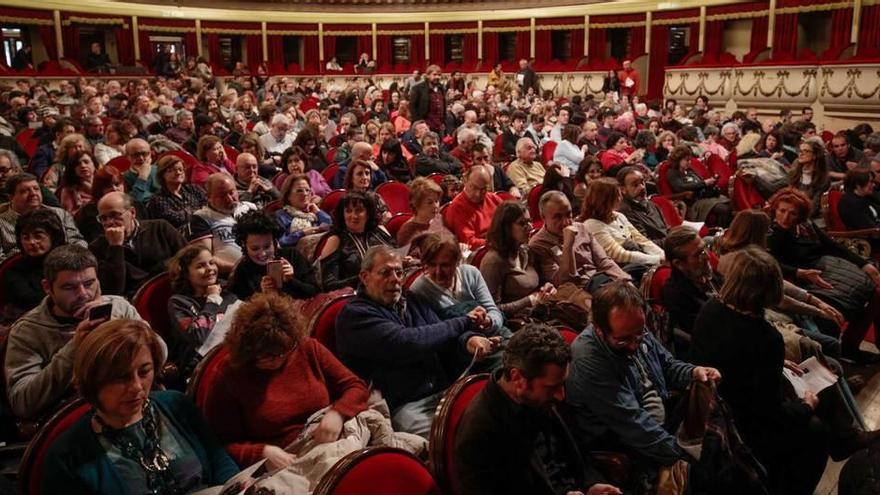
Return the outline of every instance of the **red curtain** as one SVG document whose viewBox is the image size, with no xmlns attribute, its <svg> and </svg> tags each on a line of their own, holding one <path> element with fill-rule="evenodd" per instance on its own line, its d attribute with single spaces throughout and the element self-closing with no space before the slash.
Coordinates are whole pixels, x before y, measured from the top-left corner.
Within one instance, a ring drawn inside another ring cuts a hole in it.
<svg viewBox="0 0 880 495">
<path fill-rule="evenodd" d="M 377 35 L 377 52 L 376 61 L 379 70 L 387 72 L 393 69 L 394 62 L 393 58 L 392 37 L 391 35 Z"/>
<path fill-rule="evenodd" d="M 284 71 L 284 54 L 283 35 L 267 35 L 267 46 L 269 55 L 267 65 L 270 71 Z"/>
<path fill-rule="evenodd" d="M 861 57 L 868 57 L 880 55 L 880 4 L 864 7 L 862 7 L 858 46 L 858 55 Z"/>
<path fill-rule="evenodd" d="M 141 30 L 139 33 L 139 39 L 140 61 L 149 68 L 152 68 L 154 57 L 154 51 L 149 38 L 149 32 Z"/>
<path fill-rule="evenodd" d="M 665 25 L 653 25 L 651 28 L 651 49 L 649 71 L 648 98 L 662 98 L 663 94 L 663 88 L 665 81 L 665 69 L 668 59 L 668 27 Z"/>
<path fill-rule="evenodd" d="M 466 33 L 463 37 L 463 41 L 462 68 L 465 70 L 472 70 L 475 68 L 478 61 L 477 54 L 477 33 Z"/>
<path fill-rule="evenodd" d="M 191 32 L 184 33 L 184 46 L 187 56 L 199 57 L 198 46 L 195 31 Z"/>
<path fill-rule="evenodd" d="M 526 30 L 522 31 L 519 31 L 516 36 L 516 55 L 517 61 L 521 59 L 530 59 L 530 46 L 531 38 L 530 31 Z"/>
<path fill-rule="evenodd" d="M 114 35 L 116 43 L 118 60 L 119 64 L 129 66 L 133 65 L 134 60 L 133 41 L 133 31 L 130 29 L 125 29 L 121 26 L 116 26 L 114 29 Z"/>
<path fill-rule="evenodd" d="M 590 28 L 589 33 L 589 62 L 591 66 L 601 62 L 605 59 L 606 49 L 606 30 L 603 28 Z"/>
<path fill-rule="evenodd" d="M 833 11 L 832 18 L 831 38 L 829 50 L 838 50 L 850 44 L 850 36 L 853 20 L 853 8 L 844 8 Z"/>
<path fill-rule="evenodd" d="M 430 48 L 430 63 L 438 65 L 442 68 L 445 64 L 445 34 L 430 34 L 429 38 Z"/>
<path fill-rule="evenodd" d="M 68 58 L 79 61 L 80 52 L 79 29 L 76 24 L 70 24 L 72 25 L 62 27 L 62 39 L 63 41 L 65 58 Z"/>
<path fill-rule="evenodd" d="M 723 50 L 723 43 L 725 20 L 706 21 L 706 32 L 704 41 L 703 62 L 717 62 Z"/>
<path fill-rule="evenodd" d="M 773 42 L 773 60 L 785 61 L 794 60 L 797 54 L 798 32 L 798 15 L 796 14 L 777 14 Z"/>
<path fill-rule="evenodd" d="M 423 69 L 425 65 L 425 42 L 424 35 L 410 35 L 410 69 L 414 69 L 416 68 Z"/>
<path fill-rule="evenodd" d="M 40 38 L 46 50 L 49 60 L 57 60 L 58 58 L 54 26 L 48 25 L 40 25 L 38 30 Z"/>
<path fill-rule="evenodd" d="M 320 66 L 319 58 L 318 35 L 306 35 L 301 37 L 301 41 L 303 44 L 303 67 L 304 71 L 313 71 L 323 69 Z"/>
<path fill-rule="evenodd" d="M 256 68 L 259 64 L 263 62 L 262 34 L 248 34 L 246 36 L 248 67 Z"/>
<path fill-rule="evenodd" d="M 498 39 L 499 41 L 498 33 L 494 32 L 487 32 L 483 31 L 483 57 L 484 67 L 487 68 L 491 67 L 500 62 L 499 58 L 499 54 Z"/>
<path fill-rule="evenodd" d="M 206 35 L 206 40 L 208 47 L 208 57 L 210 62 L 215 68 L 215 69 L 220 67 L 222 62 L 222 57 L 220 48 L 219 35 L 218 33 L 210 33 Z"/>
<path fill-rule="evenodd" d="M 372 59 L 372 35 L 361 35 L 357 37 L 357 54 L 359 59 L 361 54 L 365 53 Z"/>
<path fill-rule="evenodd" d="M 744 58 L 743 61 L 747 63 L 753 61 L 756 56 L 767 47 L 767 41 L 769 26 L 769 22 L 768 17 L 757 17 L 752 20 L 750 51 Z"/>
<path fill-rule="evenodd" d="M 536 30 L 535 35 L 535 54 L 536 64 L 538 67 L 551 61 L 553 57 L 552 34 L 552 30 Z"/>
<path fill-rule="evenodd" d="M 585 54 L 583 49 L 584 41 L 584 29 L 574 29 L 571 33 L 571 60 L 575 63 L 579 62 L 583 58 Z"/>
<path fill-rule="evenodd" d="M 324 61 L 329 61 L 331 58 L 336 57 L 336 36 L 331 36 L 326 35 L 323 37 L 324 51 Z"/>
<path fill-rule="evenodd" d="M 628 53 L 628 57 L 632 60 L 645 53 L 646 29 L 645 27 L 636 27 L 631 29 L 630 33 L 631 33 Z"/>
</svg>

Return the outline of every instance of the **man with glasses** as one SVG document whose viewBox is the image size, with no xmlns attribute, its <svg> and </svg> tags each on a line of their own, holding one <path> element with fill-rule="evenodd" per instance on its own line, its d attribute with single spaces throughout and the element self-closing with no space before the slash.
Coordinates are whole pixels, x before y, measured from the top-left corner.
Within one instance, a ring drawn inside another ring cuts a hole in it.
<svg viewBox="0 0 880 495">
<path fill-rule="evenodd" d="M 84 135 L 92 147 L 93 148 L 99 144 L 104 142 L 105 138 L 104 134 L 105 130 L 104 123 L 100 116 L 95 115 L 89 117 L 86 119 Z"/>
<path fill-rule="evenodd" d="M 519 189 L 509 177 L 502 167 L 493 165 L 490 150 L 481 143 L 475 143 L 471 150 L 472 166 L 481 166 L 486 168 L 491 173 L 493 186 L 491 191 L 502 192 L 508 192 L 515 199 L 519 199 L 523 196 Z"/>
<path fill-rule="evenodd" d="M 475 308 L 466 315 L 441 321 L 429 304 L 413 294 L 403 295 L 404 271 L 400 255 L 387 246 L 375 246 L 366 252 L 362 261 L 357 294 L 340 312 L 336 321 L 336 342 L 340 357 L 349 368 L 381 391 L 391 410 L 394 429 L 428 437 L 435 410 L 446 389 L 462 370 L 451 370 L 465 356 L 480 357 L 491 353 L 498 341 L 481 335 L 491 329 L 484 308 Z"/>
<path fill-rule="evenodd" d="M 572 344 L 573 358 L 569 377 L 566 381 L 566 401 L 572 408 L 575 426 L 574 433 L 581 445 L 590 445 L 593 449 L 623 451 L 633 459 L 635 470 L 650 482 L 660 466 L 670 466 L 688 456 L 677 443 L 675 435 L 664 428 L 671 410 L 667 404 L 670 390 L 685 390 L 694 381 L 720 381 L 721 374 L 714 368 L 700 367 L 675 359 L 645 327 L 644 303 L 639 289 L 627 282 L 615 281 L 594 292 L 592 303 L 593 321 Z"/>
<path fill-rule="evenodd" d="M 59 217 L 64 228 L 67 243 L 75 243 L 85 247 L 86 242 L 76 226 L 72 215 L 64 209 L 43 204 L 42 190 L 37 178 L 30 174 L 22 173 L 13 176 L 6 180 L 5 186 L 6 192 L 10 200 L 7 208 L 0 215 L 0 261 L 13 254 L 19 252 L 15 235 L 15 225 L 21 215 L 38 208 L 48 208 Z"/>
<path fill-rule="evenodd" d="M 530 137 L 521 137 L 516 143 L 515 147 L 516 153 L 516 160 L 510 163 L 507 169 L 507 173 L 509 177 L 515 185 L 523 194 L 527 194 L 535 186 L 543 183 L 545 173 L 545 169 L 540 162 L 536 161 L 538 147 Z"/>
<path fill-rule="evenodd" d="M 485 245 L 485 237 L 495 212 L 502 199 L 488 189 L 493 182 L 492 175 L 487 167 L 475 165 L 465 171 L 463 190 L 451 202 L 446 217 L 449 221 L 447 226 L 453 231 L 460 243 L 465 243 L 473 249 Z"/>
<path fill-rule="evenodd" d="M 103 229 L 103 234 L 90 244 L 89 248 L 98 260 L 98 276 L 105 293 L 124 296 L 131 296 L 139 286 L 149 278 L 165 270 L 165 263 L 186 245 L 186 240 L 167 220 L 137 220 L 131 197 L 121 192 L 109 192 L 97 202 L 98 219 Z"/>
<path fill-rule="evenodd" d="M 152 163 L 152 155 L 150 145 L 144 139 L 136 138 L 130 140 L 125 147 L 125 152 L 130 161 L 131 166 L 123 175 L 126 184 L 126 188 L 135 202 L 146 203 L 152 195 L 161 190 L 157 178 L 157 169 Z"/>
</svg>

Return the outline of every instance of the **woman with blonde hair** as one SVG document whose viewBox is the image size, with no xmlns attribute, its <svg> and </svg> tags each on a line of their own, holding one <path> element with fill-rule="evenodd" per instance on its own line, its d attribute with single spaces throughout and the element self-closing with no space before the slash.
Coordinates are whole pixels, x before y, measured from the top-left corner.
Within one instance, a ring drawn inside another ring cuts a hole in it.
<svg viewBox="0 0 880 495">
<path fill-rule="evenodd" d="M 238 467 L 226 453 L 188 398 L 176 391 L 153 391 L 153 382 L 166 357 L 160 338 L 144 322 L 136 320 L 113 320 L 102 324 L 84 336 L 78 346 L 73 365 L 73 380 L 79 392 L 94 407 L 54 441 L 47 452 L 43 469 L 41 493 L 92 493 L 97 494 L 144 493 L 183 494 L 223 484 L 238 472 Z"/>
<path fill-rule="evenodd" d="M 53 163 L 41 178 L 41 184 L 53 191 L 58 187 L 62 176 L 64 175 L 65 166 L 71 158 L 86 152 L 90 154 L 93 152 L 92 147 L 88 140 L 81 134 L 70 134 L 61 139 L 56 152 Z"/>
<path fill-rule="evenodd" d="M 443 195 L 443 190 L 437 183 L 430 179 L 419 177 L 410 184 L 409 195 L 410 208 L 415 214 L 403 224 L 397 233 L 396 239 L 399 246 L 409 245 L 415 238 L 425 232 L 431 232 L 450 233 L 443 224 L 440 214 L 440 201 Z"/>
</svg>

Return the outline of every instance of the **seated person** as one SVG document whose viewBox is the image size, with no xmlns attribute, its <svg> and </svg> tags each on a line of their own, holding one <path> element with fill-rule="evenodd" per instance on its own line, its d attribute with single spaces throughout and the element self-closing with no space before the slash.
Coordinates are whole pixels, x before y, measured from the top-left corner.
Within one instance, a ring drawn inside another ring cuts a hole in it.
<svg viewBox="0 0 880 495">
<path fill-rule="evenodd" d="M 84 67 L 87 71 L 92 72 L 106 73 L 111 71 L 113 67 L 111 62 L 107 53 L 102 52 L 101 44 L 97 42 L 93 42 L 90 46 L 90 51 L 86 57 Z"/>
<path fill-rule="evenodd" d="M 202 208 L 208 203 L 204 190 L 200 187 L 186 183 L 186 170 L 185 165 L 181 158 L 171 155 L 160 158 L 157 165 L 157 182 L 160 188 L 158 192 L 151 197 L 147 204 L 149 218 L 166 220 L 182 232 L 188 233 L 192 213 Z"/>
<path fill-rule="evenodd" d="M 6 307 L 2 319 L 8 321 L 13 321 L 24 313 L 38 306 L 46 294 L 42 286 L 44 261 L 50 251 L 65 244 L 64 229 L 57 215 L 47 209 L 36 209 L 21 216 L 15 226 L 15 234 L 22 258 L 17 264 L 4 273 L 4 290 L 6 299 L 3 303 Z"/>
<path fill-rule="evenodd" d="M 479 333 L 490 329 L 484 312 L 476 309 L 463 316 L 441 321 L 426 302 L 415 296 L 402 296 L 402 285 L 404 274 L 401 258 L 388 246 L 377 246 L 369 249 L 363 257 L 357 294 L 340 312 L 336 321 L 336 342 L 340 357 L 349 368 L 381 391 L 391 410 L 393 429 L 427 437 L 436 408 L 446 389 L 463 369 L 448 371 L 472 354 L 487 355 L 493 351 L 500 339 L 495 336 L 492 341 Z"/>
<path fill-rule="evenodd" d="M 136 309 L 124 299 L 117 296 L 102 296 L 97 275 L 97 261 L 87 248 L 77 245 L 64 245 L 53 249 L 44 260 L 42 285 L 46 295 L 37 307 L 25 314 L 12 325 L 8 338 L 5 365 L 8 399 L 13 415 L 22 418 L 36 418 L 52 411 L 71 390 L 72 365 L 77 349 L 85 336 L 98 325 L 109 318 L 104 315 L 96 315 L 96 319 L 90 319 L 90 309 L 111 304 L 109 319 L 140 319 Z"/>
<path fill-rule="evenodd" d="M 75 219 L 76 225 L 86 241 L 90 243 L 103 234 L 103 229 L 98 219 L 98 201 L 106 194 L 113 192 L 125 192 L 124 179 L 118 169 L 111 165 L 105 165 L 96 172 L 93 182 L 90 202 L 83 206 Z M 141 203 L 134 203 L 139 217 L 147 218 L 146 208 Z"/>
<path fill-rule="evenodd" d="M 605 152 L 601 154 L 601 163 L 607 175 L 615 176 L 620 169 L 625 166 L 633 166 L 641 164 L 641 160 L 644 156 L 644 151 L 638 151 L 631 153 L 628 152 L 629 144 L 625 135 L 617 132 L 613 132 L 608 135 Z"/>
<path fill-rule="evenodd" d="M 62 207 L 72 215 L 76 216 L 81 208 L 92 201 L 92 189 L 96 168 L 93 156 L 88 151 L 71 156 L 66 163 L 60 182 L 60 186 L 56 192 L 60 200 Z"/>
<path fill-rule="evenodd" d="M 523 196 L 520 191 L 502 168 L 493 164 L 491 158 L 490 153 L 487 147 L 481 143 L 477 143 L 471 148 L 472 166 L 477 165 L 485 167 L 490 173 L 492 177 L 492 191 L 503 192 L 507 192 L 515 199 L 519 199 Z"/>
<path fill-rule="evenodd" d="M 395 137 L 390 137 L 383 142 L 378 154 L 377 159 L 388 178 L 394 180 L 404 183 L 409 183 L 412 179 L 410 168 L 399 140 Z M 385 126 L 391 126 L 391 124 L 387 123 L 383 125 L 383 132 Z"/>
<path fill-rule="evenodd" d="M 589 445 L 594 448 L 615 450 L 623 448 L 642 468 L 645 477 L 651 482 L 659 467 L 668 466 L 688 457 L 677 441 L 675 434 L 665 429 L 666 419 L 672 412 L 665 403 L 671 390 L 683 391 L 694 381 L 720 381 L 721 375 L 716 369 L 695 366 L 674 358 L 645 326 L 644 302 L 639 289 L 626 281 L 614 281 L 595 292 L 592 307 L 593 321 L 572 344 L 572 367 L 566 382 L 566 403 L 571 407 L 575 425 L 575 436 L 581 445 Z"/>
<path fill-rule="evenodd" d="M 667 178 L 673 193 L 692 192 L 693 196 L 687 200 L 687 220 L 698 222 L 707 222 L 714 226 L 727 227 L 732 219 L 732 208 L 728 198 L 720 196 L 721 192 L 716 186 L 716 177 L 711 177 L 704 180 L 691 169 L 691 162 L 694 158 L 691 149 L 684 145 L 678 145 L 670 152 L 668 160 Z"/>
<path fill-rule="evenodd" d="M 238 472 L 238 468 L 219 443 L 189 399 L 177 391 L 151 391 L 157 370 L 162 368 L 166 355 L 161 339 L 144 322 L 132 320 L 116 320 L 101 325 L 82 337 L 73 365 L 73 378 L 80 393 L 94 408 L 56 439 L 48 449 L 43 467 L 41 493 L 88 493 L 106 495 L 125 493 L 190 493 L 205 487 L 222 485 Z M 145 451 L 138 447 L 143 444 L 149 446 Z"/>
<path fill-rule="evenodd" d="M 110 192 L 98 201 L 98 217 L 105 232 L 88 246 L 100 263 L 98 273 L 104 293 L 117 295 L 130 296 L 149 278 L 165 270 L 167 261 L 186 245 L 186 240 L 171 224 L 164 220 L 139 220 L 132 202 L 132 198 L 123 192 Z"/>
<path fill-rule="evenodd" d="M 372 145 L 364 141 L 353 143 L 350 159 L 345 162 L 340 164 L 339 168 L 330 185 L 335 189 L 346 189 L 345 183 L 348 169 L 352 164 L 359 162 L 363 162 L 369 165 L 371 173 L 371 183 L 373 187 L 387 181 L 387 177 L 373 160 L 372 151 Z"/>
<path fill-rule="evenodd" d="M 644 236 L 628 221 L 624 215 L 616 210 L 621 204 L 621 196 L 619 185 L 615 179 L 603 178 L 591 182 L 581 208 L 581 214 L 578 218 L 610 257 L 620 266 L 633 275 L 635 280 L 640 280 L 648 266 L 661 264 L 664 258 L 663 250 Z"/>
<path fill-rule="evenodd" d="M 554 328 L 545 325 L 531 324 L 517 331 L 504 349 L 503 368 L 495 371 L 486 386 L 472 400 L 463 414 L 455 438 L 453 461 L 461 494 L 474 495 L 523 493 L 534 494 L 560 494 L 613 495 L 622 493 L 619 489 L 603 483 L 600 474 L 586 464 L 566 424 L 555 411 L 555 406 L 565 399 L 565 380 L 572 357 L 570 347 Z"/>
<path fill-rule="evenodd" d="M 321 173 L 310 166 L 310 158 L 301 147 L 294 145 L 286 150 L 282 155 L 281 162 L 284 170 L 273 179 L 273 184 L 277 189 L 281 190 L 287 178 L 294 175 L 305 174 L 311 189 L 312 194 L 318 198 L 323 198 L 332 190 Z"/>
<path fill-rule="evenodd" d="M 409 199 L 410 207 L 414 214 L 399 229 L 397 235 L 397 245 L 402 247 L 409 245 L 413 240 L 427 232 L 445 233 L 451 235 L 451 233 L 443 224 L 439 206 L 443 192 L 440 186 L 430 178 L 418 177 L 409 186 Z"/>
<path fill-rule="evenodd" d="M 260 211 L 252 211 L 240 216 L 234 228 L 235 240 L 241 247 L 244 254 L 236 266 L 231 277 L 230 290 L 241 300 L 245 300 L 257 292 L 280 292 L 295 299 L 307 299 L 314 296 L 319 292 L 313 267 L 303 255 L 293 248 L 280 248 L 277 243 L 281 230 L 276 222 Z M 281 286 L 276 285 L 277 281 L 270 276 L 268 267 L 271 262 L 280 263 Z"/>
<path fill-rule="evenodd" d="M 462 254 L 458 244 L 453 237 L 442 237 L 436 234 L 429 234 L 421 243 L 421 262 L 425 272 L 411 284 L 410 292 L 430 303 L 433 310 L 443 319 L 462 315 L 477 307 L 482 307 L 491 323 L 491 334 L 498 334 L 509 338 L 510 332 L 504 326 L 504 316 L 495 304 L 479 270 L 475 266 L 461 263 Z"/>
<path fill-rule="evenodd" d="M 488 251 L 482 260 L 479 268 L 490 294 L 498 308 L 508 319 L 526 314 L 533 308 L 545 303 L 554 290 L 553 284 L 548 283 L 541 285 L 533 254 L 529 253 L 528 238 L 532 225 L 528 209 L 519 202 L 505 201 L 497 209 L 487 234 Z"/>
<path fill-rule="evenodd" d="M 65 234 L 65 242 L 85 246 L 85 242 L 75 225 L 72 215 L 62 208 L 43 205 L 41 189 L 36 177 L 30 174 L 24 173 L 6 179 L 6 189 L 10 199 L 5 211 L 0 212 L 0 261 L 18 252 L 19 248 L 15 236 L 15 225 L 22 214 L 38 209 L 45 209 L 56 214 L 61 221 Z"/>
<path fill-rule="evenodd" d="M 569 200 L 561 191 L 551 191 L 542 195 L 538 204 L 545 225 L 529 241 L 530 252 L 535 256 L 535 264 L 538 269 L 541 281 L 550 283 L 557 287 L 568 282 L 574 283 L 577 287 L 592 292 L 608 282 L 616 280 L 631 280 L 631 276 L 620 268 L 605 252 L 601 246 L 582 223 L 573 223 Z"/>
<path fill-rule="evenodd" d="M 7 193 L 7 189 L 6 185 L 7 179 L 24 172 L 21 166 L 19 156 L 7 149 L 0 148 L 0 204 L 7 203 L 10 199 L 11 195 Z M 60 202 L 53 192 L 41 185 L 43 203 L 44 205 L 60 207 Z M 10 140 L 17 143 L 13 138 L 9 137 Z M 22 159 L 26 160 L 26 156 Z"/>
<path fill-rule="evenodd" d="M 616 210 L 625 216 L 628 221 L 645 237 L 656 243 L 661 244 L 667 235 L 669 228 L 658 206 L 648 199 L 644 174 L 635 167 L 624 167 L 617 173 L 617 180 L 623 196 L 622 202 Z"/>
<path fill-rule="evenodd" d="M 580 127 L 572 124 L 568 124 L 562 130 L 562 139 L 558 143 L 553 155 L 553 162 L 567 167 L 573 176 L 577 171 L 579 166 L 584 159 L 584 150 L 587 146 L 578 147 L 577 144 L 581 131 Z"/>
<path fill-rule="evenodd" d="M 367 408 L 368 391 L 366 384 L 349 370 L 328 350 L 316 340 L 309 337 L 289 299 L 274 293 L 257 294 L 237 311 L 225 340 L 229 355 L 220 361 L 214 381 L 205 398 L 204 410 L 206 421 L 238 464 L 245 467 L 266 458 L 271 470 L 287 467 L 296 456 L 283 450 L 298 438 L 311 415 L 324 408 L 328 408 L 312 437 L 317 444 L 333 442 L 339 439 L 344 422 Z"/>
<path fill-rule="evenodd" d="M 270 181 L 259 176 L 258 171 L 258 165 L 256 157 L 249 153 L 240 153 L 236 160 L 236 169 L 235 182 L 239 197 L 243 201 L 254 203 L 259 208 L 263 208 L 269 203 L 280 198 L 281 194 L 273 185 Z"/>
<path fill-rule="evenodd" d="M 210 176 L 216 174 L 223 174 L 229 177 L 233 177 L 236 172 L 236 166 L 227 156 L 221 139 L 213 135 L 204 135 L 198 140 L 197 149 L 197 156 L 199 163 L 193 166 L 189 173 L 189 183 L 201 187 L 207 188 L 206 184 Z"/>
<path fill-rule="evenodd" d="M 435 132 L 427 131 L 421 139 L 421 150 L 416 156 L 414 165 L 417 176 L 428 176 L 434 173 L 458 175 L 462 170 L 462 165 L 459 160 L 440 149 L 440 138 Z"/>
<path fill-rule="evenodd" d="M 497 206 L 503 201 L 497 195 L 489 191 L 492 180 L 489 170 L 482 166 L 473 166 L 464 173 L 464 188 L 452 201 L 445 216 L 448 221 L 447 225 L 457 237 L 458 241 L 466 244 L 472 248 L 476 248 L 485 244 L 485 236 Z"/>
<path fill-rule="evenodd" d="M 302 237 L 323 232 L 330 228 L 332 221 L 331 217 L 313 202 L 314 197 L 308 177 L 302 174 L 290 175 L 282 187 L 281 196 L 284 201 L 284 205 L 274 213 L 275 219 L 282 230 L 279 242 L 282 247 L 294 247 Z"/>
<path fill-rule="evenodd" d="M 169 262 L 168 270 L 173 294 L 168 301 L 167 308 L 173 328 L 169 334 L 172 338 L 170 360 L 180 367 L 182 377 L 188 377 L 201 357 L 198 351 L 218 322 L 225 317 L 232 317 L 228 313 L 231 306 L 238 301 L 237 297 L 231 292 L 222 288 L 218 278 L 218 269 L 210 250 L 201 245 L 189 245 L 180 250 Z"/>
<path fill-rule="evenodd" d="M 292 123 L 290 117 L 283 113 L 277 113 L 272 118 L 268 132 L 260 136 L 260 141 L 266 153 L 272 155 L 279 156 L 288 148 L 292 145 L 296 136 L 296 132 L 291 132 Z"/>
<path fill-rule="evenodd" d="M 218 266 L 222 273 L 226 274 L 230 273 L 234 265 L 241 257 L 241 249 L 235 242 L 232 230 L 238 216 L 258 208 L 252 203 L 239 200 L 235 184 L 232 178 L 224 173 L 216 173 L 209 178 L 206 185 L 207 205 L 193 213 L 190 222 L 190 231 L 191 239 L 196 239 L 209 234 L 212 238 L 199 241 L 201 245 L 209 248 L 215 256 Z"/>
<path fill-rule="evenodd" d="M 371 162 L 358 160 L 350 163 L 347 169 L 342 188 L 349 192 L 360 192 L 372 198 L 376 205 L 377 209 L 377 219 L 380 224 L 385 224 L 392 216 L 384 199 L 374 192 L 375 187 L 380 183 L 387 181 L 387 179 L 381 170 L 375 172 L 370 169 L 375 165 Z M 378 179 L 380 182 L 375 182 L 374 178 Z"/>
<path fill-rule="evenodd" d="M 141 203 L 146 203 L 152 196 L 160 190 L 156 166 L 152 165 L 152 155 L 149 143 L 136 137 L 125 144 L 125 151 L 131 163 L 131 167 L 123 175 L 127 190 L 134 200 Z"/>
<path fill-rule="evenodd" d="M 344 195 L 334 210 L 331 229 L 328 233 L 322 249 L 318 256 L 323 291 L 327 292 L 345 287 L 356 287 L 364 254 L 369 248 L 381 245 L 394 247 L 394 241 L 385 228 L 377 222 L 377 207 L 372 197 L 359 192 L 351 192 Z"/>
<path fill-rule="evenodd" d="M 716 294 L 721 283 L 720 278 L 711 267 L 706 246 L 696 231 L 686 226 L 679 226 L 671 229 L 664 243 L 665 256 L 671 268 L 671 273 L 663 288 L 662 303 L 670 314 L 670 324 L 688 334 L 692 334 L 694 322 L 701 308 Z"/>
<path fill-rule="evenodd" d="M 462 127 L 458 132 L 456 136 L 457 142 L 457 146 L 448 154 L 460 162 L 463 170 L 467 170 L 473 165 L 472 150 L 477 141 L 477 134 L 475 130 L 467 127 Z"/>
<path fill-rule="evenodd" d="M 503 162 L 510 162 L 516 157 L 517 153 L 516 149 L 519 140 L 525 137 L 525 128 L 528 117 L 523 111 L 514 111 L 511 117 L 511 123 L 502 133 L 502 150 L 496 150 L 496 156 L 499 156 Z"/>
<path fill-rule="evenodd" d="M 871 170 L 866 168 L 855 168 L 847 172 L 844 181 L 844 192 L 838 204 L 838 211 L 841 219 L 848 230 L 874 229 L 880 227 L 880 204 L 876 200 L 874 183 Z M 880 251 L 880 239 L 870 238 L 872 251 L 876 252 Z"/>
<path fill-rule="evenodd" d="M 510 163 L 507 169 L 507 175 L 514 184 L 523 194 L 527 194 L 536 185 L 544 183 L 545 169 L 543 165 L 537 161 L 537 146 L 531 138 L 520 138 L 516 143 L 516 160 Z"/>
</svg>

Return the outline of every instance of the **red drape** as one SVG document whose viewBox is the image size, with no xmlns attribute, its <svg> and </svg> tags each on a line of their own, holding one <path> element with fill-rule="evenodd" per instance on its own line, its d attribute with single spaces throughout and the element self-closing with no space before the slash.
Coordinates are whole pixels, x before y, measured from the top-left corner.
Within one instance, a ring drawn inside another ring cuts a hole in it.
<svg viewBox="0 0 880 495">
<path fill-rule="evenodd" d="M 525 30 L 523 31 L 519 31 L 516 36 L 516 57 L 519 61 L 519 59 L 530 59 L 530 51 L 531 35 L 529 30 Z"/>
<path fill-rule="evenodd" d="M 462 68 L 465 70 L 473 70 L 477 63 L 477 47 L 478 49 L 477 33 L 466 33 L 463 37 L 463 41 Z"/>
<path fill-rule="evenodd" d="M 357 37 L 357 54 L 359 59 L 361 54 L 365 53 L 372 59 L 372 35 L 362 35 Z"/>
<path fill-rule="evenodd" d="M 571 33 L 571 59 L 574 63 L 578 62 L 585 56 L 583 48 L 584 42 L 584 29 L 574 29 Z"/>
<path fill-rule="evenodd" d="M 262 36 L 259 34 L 250 34 L 245 36 L 245 40 L 247 47 L 247 66 L 255 68 L 263 61 Z"/>
<path fill-rule="evenodd" d="M 150 33 L 142 30 L 139 33 L 139 39 L 140 61 L 148 67 L 152 68 L 154 57 L 154 51 L 149 38 Z"/>
<path fill-rule="evenodd" d="M 832 19 L 831 38 L 829 50 L 838 50 L 850 44 L 850 36 L 853 19 L 853 8 L 835 9 L 832 14 Z"/>
<path fill-rule="evenodd" d="M 601 62 L 605 59 L 606 53 L 606 30 L 603 28 L 591 28 L 589 31 L 589 63 L 592 67 Z"/>
<path fill-rule="evenodd" d="M 636 27 L 631 29 L 628 57 L 632 60 L 645 53 L 646 27 Z"/>
<path fill-rule="evenodd" d="M 184 34 L 184 45 L 187 56 L 191 56 L 195 57 L 199 56 L 197 40 L 195 32 L 188 32 Z"/>
<path fill-rule="evenodd" d="M 206 39 L 208 50 L 208 56 L 210 63 L 216 68 L 220 68 L 222 61 L 219 39 L 220 35 L 217 33 L 208 33 Z"/>
<path fill-rule="evenodd" d="M 649 71 L 648 98 L 661 98 L 665 81 L 665 69 L 668 59 L 668 26 L 664 25 L 653 25 L 651 28 L 651 49 Z"/>
<path fill-rule="evenodd" d="M 329 36 L 325 35 L 323 38 L 324 50 L 324 61 L 328 61 L 332 58 L 336 56 L 336 36 Z"/>
<path fill-rule="evenodd" d="M 445 34 L 433 34 L 429 35 L 430 51 L 429 55 L 431 63 L 443 67 L 445 64 Z"/>
<path fill-rule="evenodd" d="M 62 37 L 64 48 L 64 54 L 66 58 L 70 58 L 74 60 L 79 60 L 80 41 L 79 40 L 79 27 L 75 24 L 70 24 L 72 25 L 62 27 Z"/>
<path fill-rule="evenodd" d="M 552 30 L 536 30 L 535 35 L 535 57 L 536 61 L 535 65 L 539 67 L 550 62 L 553 57 L 552 34 Z"/>
<path fill-rule="evenodd" d="M 57 60 L 58 58 L 54 26 L 46 25 L 41 25 L 38 30 L 40 38 L 46 50 L 49 60 Z"/>
<path fill-rule="evenodd" d="M 377 54 L 376 58 L 378 70 L 387 72 L 392 70 L 394 65 L 392 42 L 392 35 L 377 35 Z"/>
<path fill-rule="evenodd" d="M 773 60 L 786 61 L 794 60 L 797 54 L 798 32 L 798 15 L 796 14 L 777 14 L 774 34 L 773 39 Z"/>
<path fill-rule="evenodd" d="M 769 25 L 768 16 L 753 18 L 752 23 L 751 36 L 750 51 L 743 59 L 744 62 L 752 62 L 756 56 L 767 47 L 767 41 Z"/>
<path fill-rule="evenodd" d="M 725 20 L 706 21 L 706 32 L 704 41 L 703 62 L 717 62 L 723 50 L 723 41 Z"/>
<path fill-rule="evenodd" d="M 307 71 L 313 71 L 322 69 L 324 67 L 320 67 L 319 57 L 318 36 L 316 35 L 301 36 L 301 38 L 303 45 L 303 69 Z"/>
<path fill-rule="evenodd" d="M 267 65 L 270 71 L 284 71 L 284 56 L 283 35 L 269 35 L 267 38 L 267 46 L 269 54 Z"/>
<path fill-rule="evenodd" d="M 125 29 L 121 26 L 116 26 L 114 29 L 114 33 L 117 49 L 118 62 L 122 65 L 132 66 L 134 62 L 133 37 L 133 31 L 130 29 Z"/>
<path fill-rule="evenodd" d="M 416 68 L 423 69 L 425 66 L 425 42 L 424 35 L 410 35 L 410 69 L 414 69 Z"/>
<path fill-rule="evenodd" d="M 498 33 L 494 32 L 487 32 L 483 31 L 483 66 L 487 68 L 493 66 L 499 62 L 499 54 L 498 39 L 499 41 Z"/>
<path fill-rule="evenodd" d="M 861 57 L 870 57 L 880 55 L 880 3 L 862 8 L 859 34 L 858 49 L 858 55 Z"/>
</svg>

